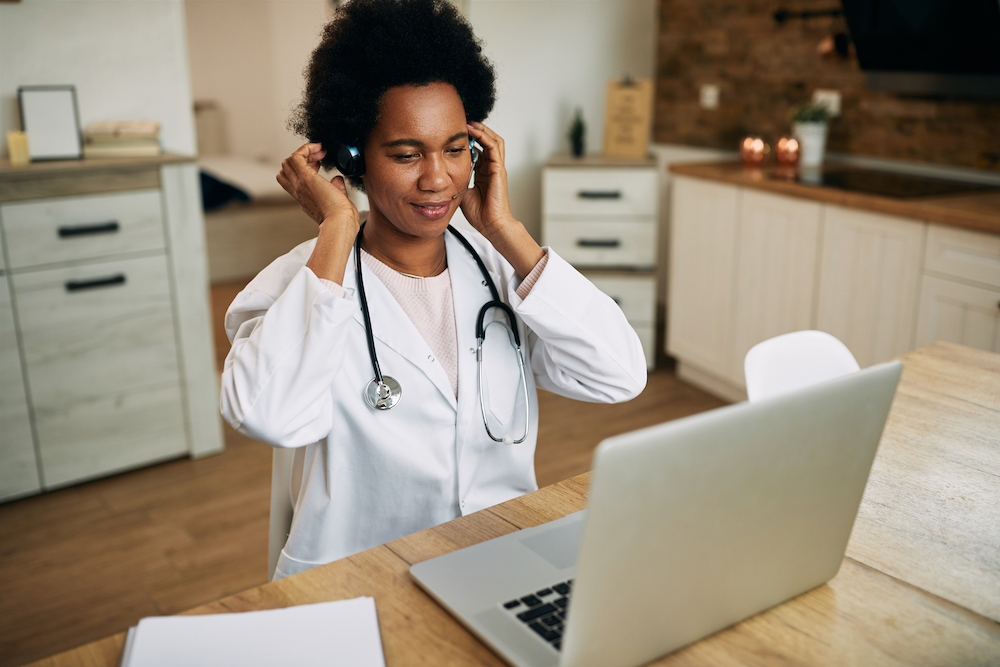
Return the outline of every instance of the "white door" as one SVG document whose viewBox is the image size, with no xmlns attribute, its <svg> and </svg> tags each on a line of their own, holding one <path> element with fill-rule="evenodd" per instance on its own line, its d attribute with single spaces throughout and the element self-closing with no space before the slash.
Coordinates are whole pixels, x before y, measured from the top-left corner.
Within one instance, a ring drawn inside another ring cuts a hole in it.
<svg viewBox="0 0 1000 667">
<path fill-rule="evenodd" d="M 828 205 L 825 214 L 816 328 L 834 335 L 846 344 L 862 367 L 889 360 L 913 348 L 917 296 L 926 224 L 909 219 L 854 210 Z"/>
<path fill-rule="evenodd" d="M 666 348 L 668 353 L 722 378 L 730 375 L 733 334 L 734 294 L 739 228 L 739 203 L 741 190 L 734 186 L 675 176 L 673 182 L 671 223 L 670 266 Z"/>
</svg>

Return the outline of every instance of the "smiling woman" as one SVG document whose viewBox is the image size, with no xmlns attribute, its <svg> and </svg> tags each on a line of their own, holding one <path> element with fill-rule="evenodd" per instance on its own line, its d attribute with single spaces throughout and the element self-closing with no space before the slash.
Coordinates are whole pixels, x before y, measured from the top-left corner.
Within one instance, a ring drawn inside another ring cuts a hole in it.
<svg viewBox="0 0 1000 667">
<path fill-rule="evenodd" d="M 305 99 L 292 124 L 309 141 L 285 160 L 276 179 L 318 224 L 318 237 L 273 262 L 238 295 L 227 313 L 226 329 L 233 344 L 223 372 L 222 413 L 238 431 L 277 447 L 295 449 L 292 477 L 293 523 L 273 575 L 278 579 L 535 490 L 533 459 L 538 429 L 537 386 L 579 400 L 610 403 L 632 399 L 645 386 L 645 362 L 640 343 L 617 305 L 550 249 L 541 249 L 509 209 L 503 138 L 482 123 L 495 98 L 493 70 L 469 26 L 446 0 L 353 0 L 338 9 L 309 65 Z M 347 198 L 345 176 L 368 193 L 371 210 L 362 216 Z M 448 225 L 460 207 L 474 230 L 459 233 Z M 484 330 L 501 331 L 510 330 L 483 347 Z M 334 165 L 343 172 L 328 179 L 319 170 Z M 509 340 L 515 354 L 493 344 Z"/>
</svg>

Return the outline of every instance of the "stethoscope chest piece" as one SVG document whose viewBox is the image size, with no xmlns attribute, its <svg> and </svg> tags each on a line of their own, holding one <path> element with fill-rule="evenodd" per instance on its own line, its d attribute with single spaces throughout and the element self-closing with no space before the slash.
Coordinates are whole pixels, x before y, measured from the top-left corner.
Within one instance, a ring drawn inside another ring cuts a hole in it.
<svg viewBox="0 0 1000 667">
<path fill-rule="evenodd" d="M 367 402 L 372 408 L 380 410 L 388 410 L 395 406 L 400 400 L 402 391 L 398 382 L 393 378 L 389 376 L 383 376 L 381 384 L 377 378 L 373 378 L 368 384 L 365 389 L 365 397 Z"/>
</svg>

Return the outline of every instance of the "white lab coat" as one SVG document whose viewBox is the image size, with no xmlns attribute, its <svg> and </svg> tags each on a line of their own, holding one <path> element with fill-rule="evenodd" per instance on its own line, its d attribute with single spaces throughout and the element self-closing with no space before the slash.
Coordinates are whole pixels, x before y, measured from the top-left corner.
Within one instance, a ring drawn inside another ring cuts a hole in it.
<svg viewBox="0 0 1000 667">
<path fill-rule="evenodd" d="M 390 411 L 375 411 L 362 394 L 373 375 L 356 287 L 353 251 L 344 280 L 346 299 L 333 295 L 305 265 L 316 241 L 304 243 L 266 267 L 236 298 L 226 316 L 226 330 L 233 343 L 222 378 L 222 412 L 227 421 L 243 434 L 278 447 L 305 447 L 302 472 L 290 535 L 277 563 L 276 580 L 536 490 L 533 461 L 538 425 L 536 386 L 583 401 L 611 403 L 632 399 L 645 387 L 645 360 L 639 340 L 616 304 L 549 248 L 548 263 L 525 301 L 514 293 L 519 281 L 512 268 L 479 233 L 463 232 L 479 252 L 502 297 L 516 312 L 525 358 L 530 414 L 527 440 L 510 446 L 490 440 L 484 428 L 478 396 L 475 319 L 481 306 L 492 298 L 472 257 L 449 232 L 445 234 L 459 349 L 459 394 L 456 400 L 446 373 L 391 293 L 364 264 L 362 271 L 381 373 L 396 378 L 403 390 L 400 402 Z"/>
</svg>

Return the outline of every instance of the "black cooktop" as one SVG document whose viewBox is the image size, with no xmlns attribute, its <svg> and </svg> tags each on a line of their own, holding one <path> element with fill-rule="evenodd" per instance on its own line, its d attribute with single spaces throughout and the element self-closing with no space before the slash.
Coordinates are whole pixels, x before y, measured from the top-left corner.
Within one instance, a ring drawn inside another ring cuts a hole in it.
<svg viewBox="0 0 1000 667">
<path fill-rule="evenodd" d="M 795 180 L 807 185 L 814 185 L 903 199 L 980 192 L 997 191 L 1000 187 L 979 183 L 951 180 L 846 166 L 830 166 L 817 173 L 800 173 Z"/>
</svg>

